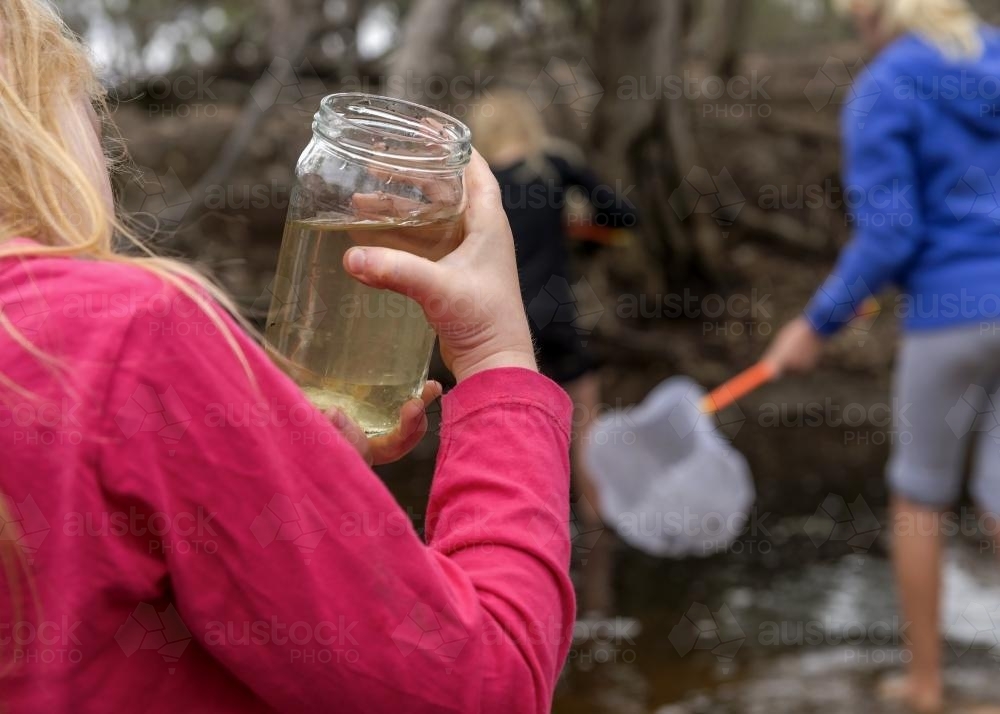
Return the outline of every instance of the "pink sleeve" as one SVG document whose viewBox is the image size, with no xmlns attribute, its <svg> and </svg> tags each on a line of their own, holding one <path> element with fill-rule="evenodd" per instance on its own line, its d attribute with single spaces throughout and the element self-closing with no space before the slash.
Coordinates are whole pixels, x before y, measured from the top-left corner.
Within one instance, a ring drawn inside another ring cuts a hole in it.
<svg viewBox="0 0 1000 714">
<path fill-rule="evenodd" d="M 379 712 L 546 712 L 569 644 L 574 614 L 573 590 L 568 577 L 568 398 L 556 385 L 529 370 L 496 370 L 471 377 L 444 397 L 441 447 L 427 516 L 425 545 L 390 492 L 343 438 L 246 336 L 237 337 L 260 387 L 253 391 L 238 360 L 208 318 L 179 296 L 167 318 L 137 317 L 129 330 L 107 403 L 108 433 L 116 435 L 101 455 L 102 486 L 110 499 L 167 515 L 156 537 L 116 556 L 122 573 L 153 572 L 161 560 L 183 623 L 204 649 L 276 710 L 336 709 Z"/>
</svg>

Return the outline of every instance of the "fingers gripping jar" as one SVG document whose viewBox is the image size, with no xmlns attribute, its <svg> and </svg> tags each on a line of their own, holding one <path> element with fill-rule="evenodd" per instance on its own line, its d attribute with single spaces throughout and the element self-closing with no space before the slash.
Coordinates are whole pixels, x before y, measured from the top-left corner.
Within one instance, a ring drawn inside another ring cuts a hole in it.
<svg viewBox="0 0 1000 714">
<path fill-rule="evenodd" d="M 463 174 L 472 154 L 469 128 L 447 115 L 410 102 L 363 94 L 339 94 L 325 97 L 312 125 L 314 136 L 299 159 L 272 294 L 265 335 L 268 348 L 319 408 L 338 407 L 370 435 L 387 434 L 397 426 L 402 405 L 423 391 L 435 338 L 421 307 L 405 295 L 366 287 L 344 271 L 342 260 L 351 246 L 379 246 L 403 250 L 435 261 L 452 252 L 462 240 L 465 197 Z"/>
</svg>

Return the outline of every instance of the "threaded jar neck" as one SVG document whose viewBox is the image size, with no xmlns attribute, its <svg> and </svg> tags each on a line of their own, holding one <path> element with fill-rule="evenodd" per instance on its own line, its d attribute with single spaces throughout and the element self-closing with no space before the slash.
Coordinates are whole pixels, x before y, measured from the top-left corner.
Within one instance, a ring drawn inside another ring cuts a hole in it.
<svg viewBox="0 0 1000 714">
<path fill-rule="evenodd" d="M 355 161 L 397 171 L 432 173 L 457 173 L 467 166 L 471 157 L 471 132 L 464 124 L 444 113 L 408 101 L 361 93 L 332 94 L 324 98 L 313 122 L 313 133 L 333 151 Z"/>
</svg>

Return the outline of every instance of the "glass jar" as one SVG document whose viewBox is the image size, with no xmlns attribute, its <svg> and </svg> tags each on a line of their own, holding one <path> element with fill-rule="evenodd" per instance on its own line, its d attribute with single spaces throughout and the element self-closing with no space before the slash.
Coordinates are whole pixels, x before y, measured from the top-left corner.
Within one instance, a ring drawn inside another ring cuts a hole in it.
<svg viewBox="0 0 1000 714">
<path fill-rule="evenodd" d="M 469 128 L 443 113 L 405 101 L 363 94 L 338 94 L 325 97 L 312 125 L 314 136 L 299 159 L 276 273 L 265 335 L 268 348 L 319 408 L 337 407 L 371 435 L 386 434 L 397 426 L 402 405 L 423 391 L 435 338 L 420 305 L 402 295 L 365 286 L 347 274 L 341 261 L 351 246 L 386 246 L 437 260 L 454 250 L 463 238 L 462 218 L 465 205 L 464 170 L 472 156 Z"/>
</svg>

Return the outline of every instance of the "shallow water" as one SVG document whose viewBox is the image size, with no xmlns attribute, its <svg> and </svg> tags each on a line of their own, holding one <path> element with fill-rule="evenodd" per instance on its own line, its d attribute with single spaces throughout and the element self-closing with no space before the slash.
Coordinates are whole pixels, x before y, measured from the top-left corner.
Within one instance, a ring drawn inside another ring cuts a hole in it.
<svg viewBox="0 0 1000 714">
<path fill-rule="evenodd" d="M 772 713 L 897 712 L 900 708 L 876 702 L 873 694 L 879 678 L 900 669 L 907 658 L 908 628 L 898 612 L 883 532 L 869 550 L 831 542 L 818 545 L 804 535 L 803 521 L 790 519 L 773 525 L 767 539 L 743 540 L 734 552 L 700 561 L 657 561 L 619 547 L 616 559 L 615 588 L 621 618 L 596 632 L 598 642 L 584 641 L 590 628 L 581 628 L 558 691 L 554 711 L 563 714 L 678 714 L 766 712 Z M 1000 570 L 984 539 L 950 541 L 946 552 L 942 622 L 950 711 L 960 712 L 972 704 L 1000 704 Z"/>
<path fill-rule="evenodd" d="M 864 465 L 885 455 L 841 465 L 824 477 L 802 470 L 793 487 L 784 478 L 758 480 L 758 516 L 726 553 L 681 561 L 648 557 L 617 542 L 613 583 L 618 619 L 611 618 L 611 629 L 596 627 L 597 643 L 582 636 L 573 647 L 557 691 L 553 711 L 557 714 L 894 714 L 905 710 L 876 702 L 874 694 L 879 678 L 902 670 L 908 631 L 898 611 L 887 551 L 891 521 L 877 505 L 886 502 L 881 478 Z M 974 532 L 990 524 L 978 519 L 971 532 L 949 538 L 943 573 L 944 590 L 941 622 L 949 714 L 968 714 L 972 705 L 1000 703 L 1000 569 L 991 538 Z M 428 439 L 404 467 L 380 469 L 395 494 L 418 518 L 425 506 L 436 445 Z M 788 450 L 800 444 L 817 463 L 833 462 L 835 454 L 817 456 L 817 446 L 798 437 L 775 444 L 754 431 L 750 422 L 740 433 L 740 450 L 755 453 L 750 462 L 756 474 L 774 473 L 775 459 L 795 460 Z M 585 560 L 598 543 L 614 537 L 605 533 L 578 533 L 573 540 L 575 555 L 574 578 L 580 585 Z M 418 462 L 420 478 L 415 478 L 413 464 Z"/>
</svg>

